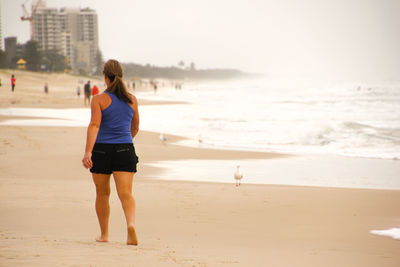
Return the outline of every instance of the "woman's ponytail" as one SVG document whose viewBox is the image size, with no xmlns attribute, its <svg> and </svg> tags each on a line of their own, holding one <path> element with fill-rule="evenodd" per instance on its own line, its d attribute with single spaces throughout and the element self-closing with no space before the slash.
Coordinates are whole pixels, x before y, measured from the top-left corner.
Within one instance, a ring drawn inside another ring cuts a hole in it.
<svg viewBox="0 0 400 267">
<path fill-rule="evenodd" d="M 109 87 L 105 90 L 107 91 L 114 94 L 120 99 L 125 102 L 129 103 L 133 103 L 130 97 L 125 84 L 123 81 L 123 73 L 121 64 L 116 60 L 110 59 L 104 65 L 103 73 L 107 76 L 111 83 Z"/>
</svg>

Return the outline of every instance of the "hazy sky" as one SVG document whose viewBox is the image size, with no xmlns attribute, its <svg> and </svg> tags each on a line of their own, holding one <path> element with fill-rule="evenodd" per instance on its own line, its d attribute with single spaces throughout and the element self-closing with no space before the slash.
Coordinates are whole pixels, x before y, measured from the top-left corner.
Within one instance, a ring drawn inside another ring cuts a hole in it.
<svg viewBox="0 0 400 267">
<path fill-rule="evenodd" d="M 192 61 L 200 68 L 224 67 L 241 69 L 245 71 L 275 74 L 279 73 L 302 74 L 373 79 L 400 79 L 400 0 L 139 0 L 114 0 L 110 1 L 88 0 L 47 0 L 47 7 L 91 7 L 97 11 L 99 18 L 99 44 L 105 58 L 114 58 L 124 62 L 148 63 L 165 66 L 176 65 L 181 59 L 188 63 Z M 26 2 L 29 8 L 31 1 L 19 0 L 2 0 L 2 15 L 3 37 L 16 36 L 21 43 L 29 39 L 29 23 L 19 21 L 22 14 L 21 4 Z"/>
</svg>

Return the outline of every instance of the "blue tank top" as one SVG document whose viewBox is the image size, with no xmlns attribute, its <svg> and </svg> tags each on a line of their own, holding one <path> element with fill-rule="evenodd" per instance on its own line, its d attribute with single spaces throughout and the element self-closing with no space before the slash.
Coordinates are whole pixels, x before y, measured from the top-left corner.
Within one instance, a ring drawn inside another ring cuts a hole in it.
<svg viewBox="0 0 400 267">
<path fill-rule="evenodd" d="M 121 100 L 115 95 L 109 92 L 105 92 L 111 97 L 112 102 L 106 109 L 102 110 L 102 117 L 100 126 L 96 142 L 97 143 L 119 144 L 124 143 L 133 143 L 130 128 L 131 130 L 131 123 L 134 112 L 131 106 L 127 103 Z"/>
</svg>

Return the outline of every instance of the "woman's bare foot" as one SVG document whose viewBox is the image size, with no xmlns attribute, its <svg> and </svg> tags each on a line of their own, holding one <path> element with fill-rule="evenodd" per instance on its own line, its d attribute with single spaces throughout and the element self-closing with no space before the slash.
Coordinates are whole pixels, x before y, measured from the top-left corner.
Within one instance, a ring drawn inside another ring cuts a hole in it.
<svg viewBox="0 0 400 267">
<path fill-rule="evenodd" d="M 128 229 L 127 245 L 138 245 L 138 242 L 136 232 L 134 227 L 133 226 L 129 226 Z"/>
<path fill-rule="evenodd" d="M 105 237 L 101 236 L 97 238 L 96 237 L 96 242 L 108 242 L 108 237 Z"/>
</svg>

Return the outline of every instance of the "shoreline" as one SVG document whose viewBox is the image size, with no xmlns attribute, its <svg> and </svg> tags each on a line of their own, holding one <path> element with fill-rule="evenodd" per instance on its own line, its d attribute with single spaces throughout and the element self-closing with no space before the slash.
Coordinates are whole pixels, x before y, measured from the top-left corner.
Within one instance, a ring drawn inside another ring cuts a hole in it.
<svg viewBox="0 0 400 267">
<path fill-rule="evenodd" d="M 174 145 L 184 146 L 190 148 L 203 148 L 217 150 L 221 150 L 243 152 L 249 152 L 273 154 L 285 156 L 294 156 L 329 157 L 340 157 L 362 159 L 385 160 L 397 161 L 400 160 L 399 158 L 372 157 L 359 155 L 334 154 L 305 152 L 301 153 L 268 149 L 253 149 L 246 147 L 235 147 L 200 144 L 195 145 L 193 144 L 183 144 L 176 141 L 193 140 L 190 137 L 181 135 L 170 134 L 164 133 L 174 140 Z M 67 121 L 72 119 L 55 117 L 20 115 L 6 115 L 0 114 L 0 122 L 17 120 L 54 120 Z M 170 105 L 189 104 L 191 103 L 176 101 L 146 100 L 137 98 L 140 104 L 144 106 L 161 105 Z M 15 109 L 21 108 L 53 109 L 57 110 L 72 109 L 89 109 L 89 107 L 83 107 L 79 108 L 75 107 L 51 107 L 43 106 L 37 107 L 37 105 L 33 107 L 29 106 L 0 106 L 0 109 L 17 108 Z M 43 125 L 23 125 L 3 124 L 2 126 L 43 127 L 88 127 L 85 125 L 63 125 L 59 126 Z M 144 130 L 143 131 L 159 134 L 150 130 Z"/>
<path fill-rule="evenodd" d="M 164 170 L 164 175 L 158 179 L 165 180 L 224 183 L 232 183 L 231 176 L 236 165 L 241 165 L 245 175 L 242 183 L 264 185 L 306 186 L 328 188 L 348 188 L 386 190 L 400 190 L 400 184 L 395 173 L 400 173 L 400 166 L 397 160 L 389 159 L 379 159 L 338 155 L 304 154 L 288 154 L 240 149 L 208 146 L 204 144 L 192 145 L 182 144 L 182 141 L 189 140 L 188 137 L 166 134 L 168 142 L 160 142 L 158 133 L 141 130 L 146 138 L 141 138 L 141 134 L 134 140 L 146 146 L 148 151 L 153 154 L 151 160 L 146 162 L 147 166 Z M 42 117 L 8 116 L 0 115 L 0 122 L 11 119 L 17 121 L 23 121 L 28 118 L 47 121 Z M 17 125 L 0 125 L 10 127 L 68 127 L 66 126 L 32 126 Z M 208 176 L 208 168 L 215 169 L 213 177 Z M 75 126 L 85 131 L 87 125 Z M 192 175 L 186 175 L 194 169 L 198 170 Z M 351 165 L 352 172 L 345 171 Z M 282 178 L 267 178 L 271 175 Z M 157 148 L 157 144 L 162 145 Z M 358 174 L 355 178 L 353 174 Z M 382 178 L 377 179 L 378 175 Z"/>
</svg>

